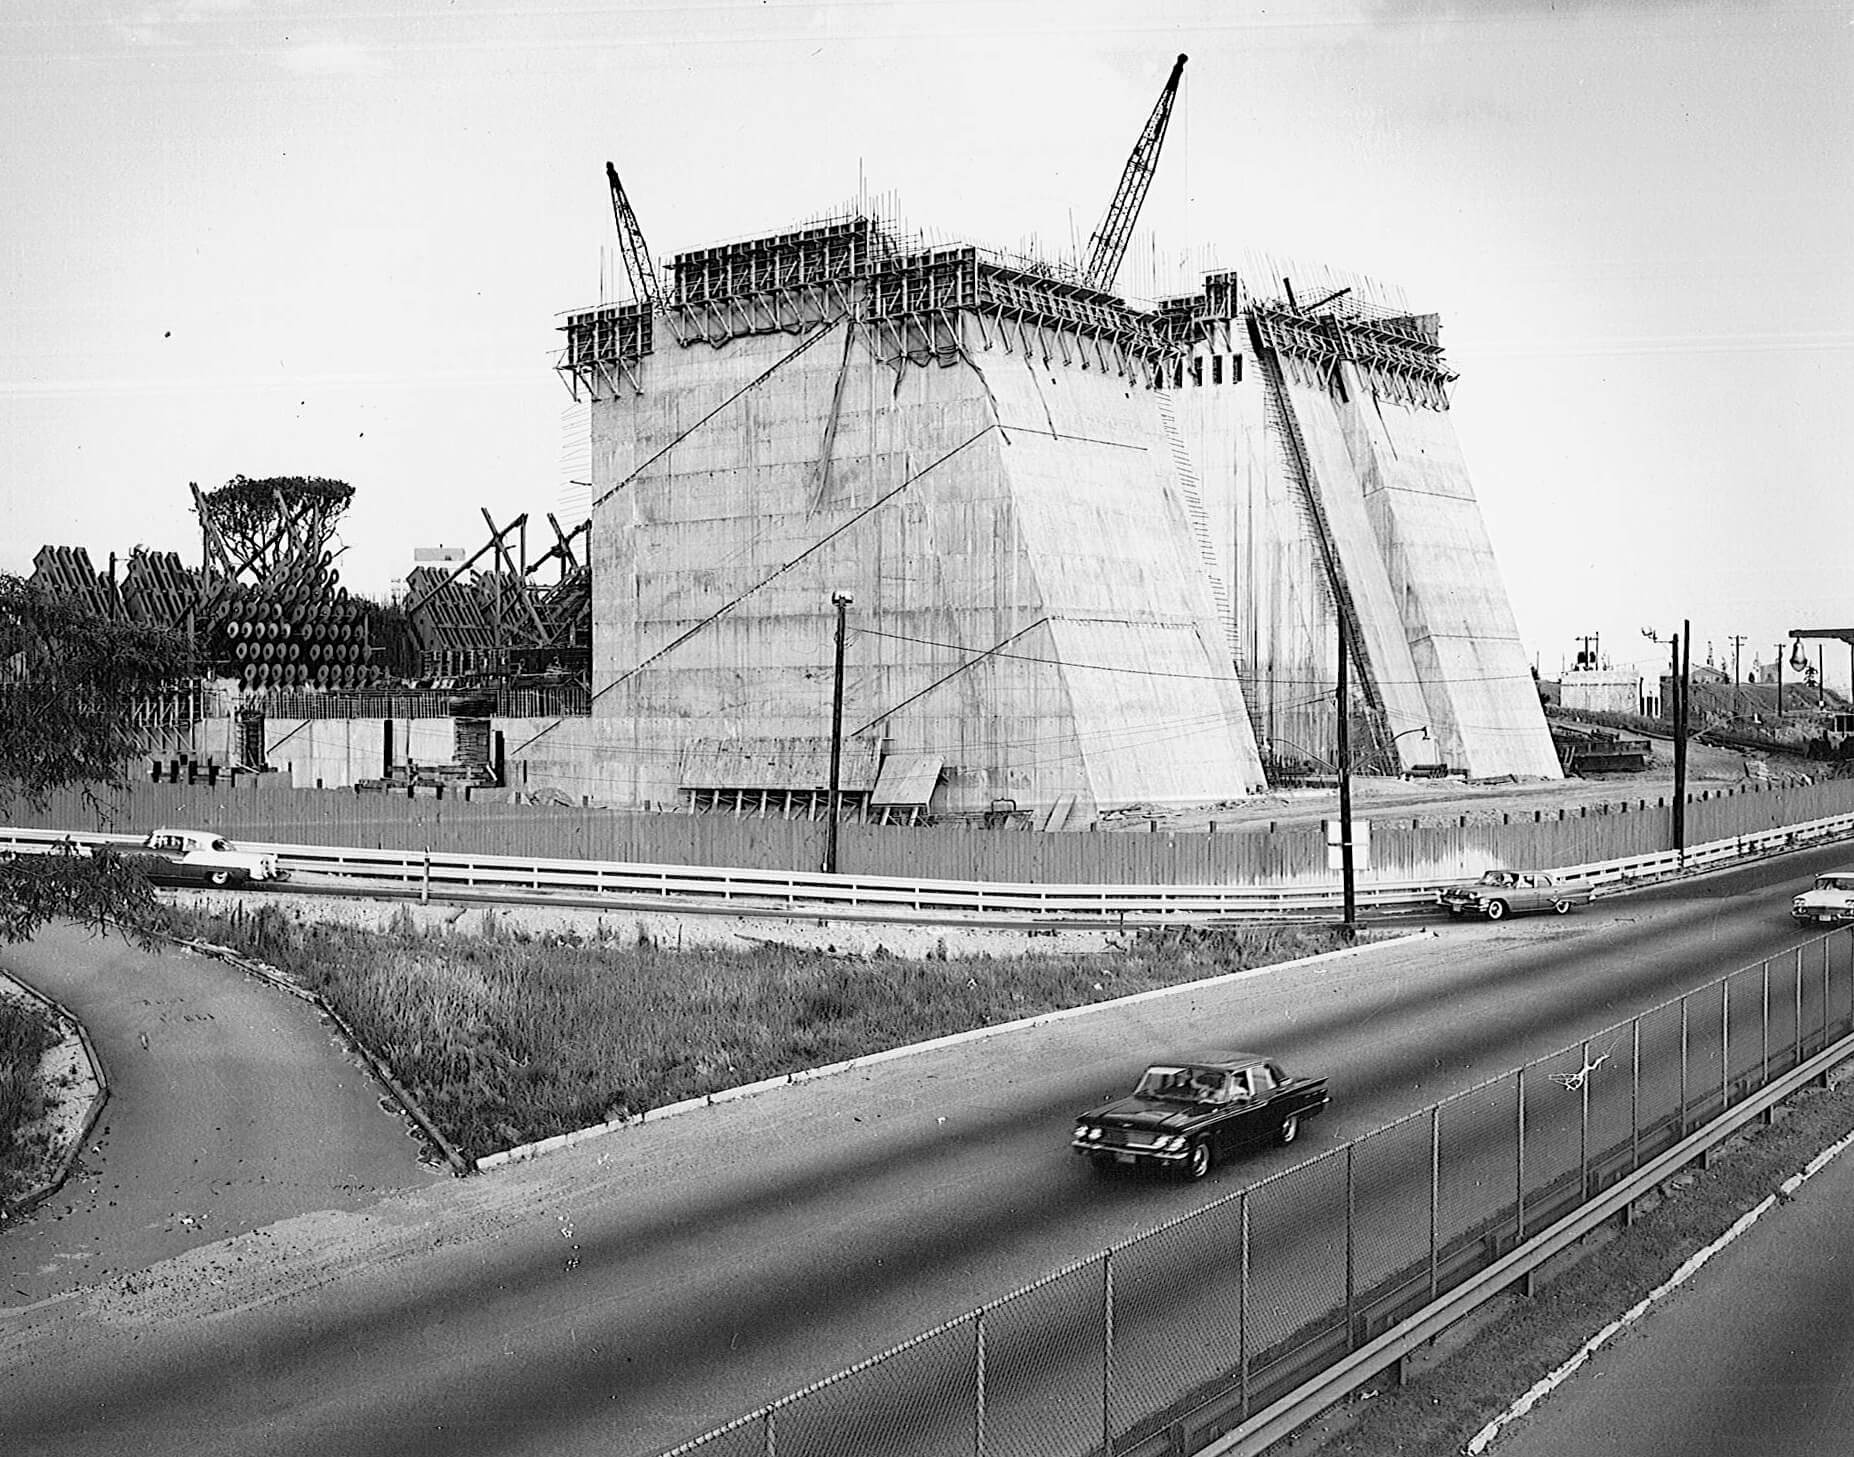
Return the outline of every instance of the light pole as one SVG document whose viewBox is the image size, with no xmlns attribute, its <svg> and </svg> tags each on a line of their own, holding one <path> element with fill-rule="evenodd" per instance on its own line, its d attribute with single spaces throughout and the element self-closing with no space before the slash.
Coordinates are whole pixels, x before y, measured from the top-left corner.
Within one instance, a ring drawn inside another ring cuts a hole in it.
<svg viewBox="0 0 1854 1457">
<path fill-rule="evenodd" d="M 841 798 L 840 780 L 843 691 L 846 639 L 846 613 L 853 600 L 850 594 L 838 592 L 831 596 L 836 612 L 834 675 L 827 811 L 826 873 L 835 874 L 838 868 L 838 826 Z"/>
<path fill-rule="evenodd" d="M 1688 712 L 1688 678 L 1690 671 L 1690 620 L 1684 618 L 1682 632 L 1671 637 L 1670 644 L 1670 666 L 1669 693 L 1672 703 L 1664 706 L 1669 712 L 1672 721 L 1674 741 L 1674 788 L 1672 810 L 1672 849 L 1684 856 Z M 1653 629 L 1644 629 L 1644 635 L 1654 642 L 1663 641 Z"/>
</svg>

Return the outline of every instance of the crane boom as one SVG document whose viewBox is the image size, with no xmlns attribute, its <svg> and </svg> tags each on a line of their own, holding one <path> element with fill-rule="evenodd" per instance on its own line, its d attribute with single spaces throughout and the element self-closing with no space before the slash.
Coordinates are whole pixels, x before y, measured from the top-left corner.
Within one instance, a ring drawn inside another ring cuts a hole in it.
<svg viewBox="0 0 1854 1457">
<path fill-rule="evenodd" d="M 660 286 L 644 236 L 613 164 L 608 160 L 606 169 L 623 261 L 632 289 L 638 301 L 647 304 L 653 313 L 660 307 Z"/>
<path fill-rule="evenodd" d="M 1098 230 L 1092 235 L 1090 255 L 1084 271 L 1084 281 L 1092 288 L 1110 290 L 1122 263 L 1133 228 L 1149 190 L 1187 56 L 1179 54 L 1169 78 L 1125 166 L 1116 193 Z"/>
</svg>

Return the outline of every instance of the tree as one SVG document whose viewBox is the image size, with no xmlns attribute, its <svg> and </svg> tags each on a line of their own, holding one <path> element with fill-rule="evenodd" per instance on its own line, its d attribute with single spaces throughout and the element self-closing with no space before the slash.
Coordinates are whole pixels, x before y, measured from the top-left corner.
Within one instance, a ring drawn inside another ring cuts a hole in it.
<svg viewBox="0 0 1854 1457">
<path fill-rule="evenodd" d="M 221 487 L 198 495 L 199 509 L 207 535 L 209 551 L 218 569 L 233 577 L 247 572 L 254 581 L 265 581 L 294 566 L 313 561 L 318 564 L 353 496 L 352 486 L 331 478 L 296 476 L 253 479 L 238 475 Z"/>
<path fill-rule="evenodd" d="M 55 790 L 77 785 L 91 803 L 125 783 L 126 767 L 135 747 L 128 714 L 135 696 L 159 688 L 184 672 L 188 647 L 178 633 L 100 617 L 18 577 L 0 574 L 0 812 L 22 803 L 42 808 Z M 26 939 L 53 916 L 66 916 L 97 927 L 113 923 L 133 927 L 145 924 L 155 904 L 144 876 L 120 856 L 104 849 L 95 853 L 18 854 L 0 862 L 0 943 Z"/>
</svg>

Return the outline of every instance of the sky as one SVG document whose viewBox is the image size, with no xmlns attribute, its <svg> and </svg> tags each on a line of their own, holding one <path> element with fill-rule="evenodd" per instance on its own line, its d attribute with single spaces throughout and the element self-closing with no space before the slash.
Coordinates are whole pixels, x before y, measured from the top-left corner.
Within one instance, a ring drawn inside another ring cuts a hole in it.
<svg viewBox="0 0 1854 1457">
<path fill-rule="evenodd" d="M 622 294 L 604 163 L 615 161 L 656 258 L 840 210 L 861 191 L 882 195 L 909 225 L 1008 249 L 1061 254 L 1092 232 L 1177 53 L 1191 57 L 1124 288 L 1162 289 L 1183 265 L 1264 252 L 1394 282 L 1413 308 L 1442 314 L 1456 426 L 1528 652 L 1553 677 L 1590 635 L 1610 662 L 1656 671 L 1664 637 L 1690 618 L 1695 661 L 1768 661 L 1791 627 L 1854 627 L 1854 488 L 1854 0 L 1290 0 L 829 0 L 523 0 L 8 0 L 0 21 L 0 570 L 28 574 L 40 545 L 84 546 L 97 567 L 139 545 L 200 559 L 188 482 L 210 489 L 238 475 L 331 475 L 356 488 L 336 564 L 350 588 L 383 596 L 423 545 L 478 547 L 515 515 L 584 519 L 583 456 L 562 443 L 567 393 L 552 368 L 564 311 Z M 1848 686 L 1850 650 L 1828 645 L 1827 681 Z"/>
</svg>

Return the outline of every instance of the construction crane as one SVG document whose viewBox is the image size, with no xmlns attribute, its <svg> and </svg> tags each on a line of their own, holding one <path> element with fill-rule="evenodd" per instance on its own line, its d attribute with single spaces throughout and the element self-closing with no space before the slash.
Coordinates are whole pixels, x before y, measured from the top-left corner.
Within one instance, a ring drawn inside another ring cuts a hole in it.
<svg viewBox="0 0 1854 1457">
<path fill-rule="evenodd" d="M 659 281 L 643 234 L 616 170 L 608 159 L 606 169 L 623 261 L 634 295 L 654 313 L 658 311 L 661 303 Z"/>
<path fill-rule="evenodd" d="M 1169 78 L 1127 162 L 1111 204 L 1100 226 L 1091 238 L 1090 253 L 1083 275 L 1086 285 L 1099 290 L 1110 290 L 1123 261 L 1133 228 L 1149 190 L 1187 56 L 1179 54 Z"/>
</svg>

